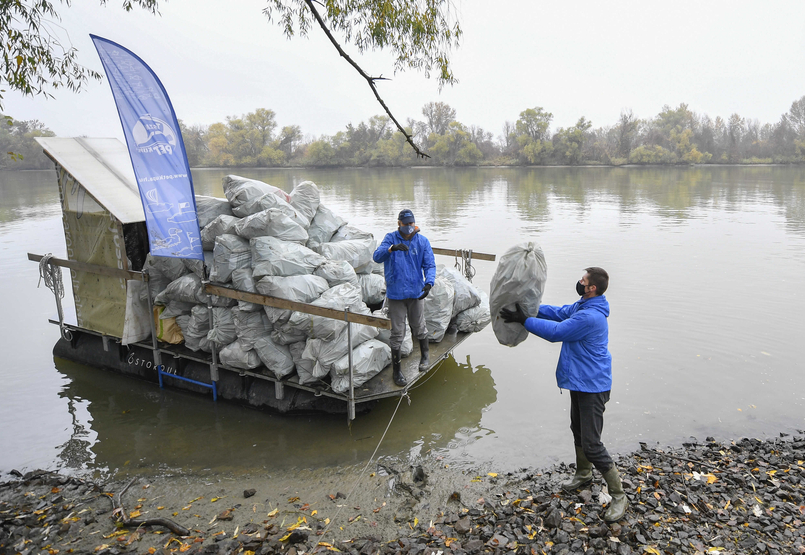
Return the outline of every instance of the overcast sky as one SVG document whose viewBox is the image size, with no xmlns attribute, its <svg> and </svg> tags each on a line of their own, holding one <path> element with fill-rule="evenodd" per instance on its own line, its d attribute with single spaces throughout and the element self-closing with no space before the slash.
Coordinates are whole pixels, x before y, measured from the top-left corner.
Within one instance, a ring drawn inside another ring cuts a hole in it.
<svg viewBox="0 0 805 555">
<path fill-rule="evenodd" d="M 464 31 L 463 41 L 453 56 L 453 70 L 460 83 L 439 91 L 437 82 L 413 70 L 393 75 L 392 59 L 381 52 L 360 57 L 353 46 L 345 47 L 369 74 L 395 77 L 379 85 L 382 96 L 399 120 L 422 119 L 421 109 L 426 102 L 443 101 L 457 110 L 457 119 L 467 125 L 478 125 L 498 136 L 505 121 L 515 121 L 522 110 L 539 106 L 555 115 L 551 129 L 573 125 L 580 116 L 588 117 L 595 127 L 613 125 L 623 109 L 632 109 L 639 118 L 653 118 L 666 104 L 674 107 L 684 101 L 695 112 L 726 118 L 733 113 L 763 122 L 776 122 L 805 91 L 805 1 L 601 1 L 549 2 L 538 0 L 456 0 L 455 8 Z M 102 66 L 88 35 L 93 33 L 119 43 L 140 56 L 162 80 L 179 118 L 188 124 L 210 124 L 263 107 L 275 111 L 278 125 L 299 124 L 307 137 L 333 134 L 383 112 L 365 82 L 336 52 L 317 27 L 312 29 L 310 38 L 286 39 L 278 27 L 261 14 L 265 0 L 172 0 L 160 3 L 161 16 L 152 16 L 138 9 L 126 14 L 115 0 L 102 8 L 97 0 L 80 0 L 68 8 L 59 4 L 63 20 L 56 32 L 68 34 L 82 64 L 102 72 Z M 24 98 L 12 91 L 5 94 L 5 112 L 18 119 L 39 119 L 60 136 L 123 136 L 109 86 L 105 79 L 79 94 L 64 90 L 55 91 L 56 99 Z"/>
</svg>

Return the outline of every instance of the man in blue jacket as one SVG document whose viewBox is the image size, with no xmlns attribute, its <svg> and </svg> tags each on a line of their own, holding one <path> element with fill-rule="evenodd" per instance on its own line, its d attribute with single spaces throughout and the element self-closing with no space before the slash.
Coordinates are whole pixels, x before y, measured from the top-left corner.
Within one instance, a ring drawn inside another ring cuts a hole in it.
<svg viewBox="0 0 805 555">
<path fill-rule="evenodd" d="M 421 356 L 419 371 L 427 370 L 429 362 L 428 334 L 424 316 L 424 300 L 435 283 L 435 264 L 433 252 L 429 242 L 419 231 L 412 210 L 404 209 L 398 214 L 398 230 L 387 234 L 373 256 L 375 263 L 384 263 L 387 303 L 392 326 L 390 342 L 392 353 L 393 377 L 394 383 L 401 387 L 406 386 L 406 380 L 401 370 L 401 347 L 405 332 L 405 323 L 407 318 L 413 334 L 419 341 Z"/>
<path fill-rule="evenodd" d="M 604 294 L 608 286 L 608 273 L 601 268 L 590 267 L 576 284 L 576 291 L 581 297 L 577 302 L 562 307 L 541 305 L 537 317 L 529 317 L 518 303 L 513 310 L 502 309 L 500 315 L 506 323 L 519 322 L 530 332 L 551 342 L 562 342 L 556 373 L 557 384 L 560 388 L 569 390 L 571 401 L 571 429 L 573 434 L 576 454 L 576 472 L 571 480 L 562 484 L 563 490 L 573 491 L 592 482 L 592 466 L 602 473 L 612 499 L 603 518 L 610 523 L 619 520 L 624 516 L 628 502 L 616 467 L 601 439 L 605 406 L 609 399 L 612 382 L 611 355 L 608 350 L 608 328 L 609 304 Z"/>
</svg>

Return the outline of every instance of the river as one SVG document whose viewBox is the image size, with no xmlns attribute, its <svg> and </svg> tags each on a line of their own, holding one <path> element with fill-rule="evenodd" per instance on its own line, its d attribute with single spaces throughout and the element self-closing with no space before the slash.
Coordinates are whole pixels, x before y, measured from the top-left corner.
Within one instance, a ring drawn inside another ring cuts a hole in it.
<svg viewBox="0 0 805 555">
<path fill-rule="evenodd" d="M 800 352 L 805 308 L 805 170 L 797 167 L 693 167 L 689 168 L 548 168 L 280 170 L 240 169 L 232 172 L 270 182 L 290 192 L 295 183 L 310 179 L 321 187 L 323 202 L 355 226 L 373 232 L 378 240 L 396 226 L 396 215 L 403 206 L 413 209 L 422 232 L 436 246 L 500 254 L 514 244 L 535 240 L 543 247 L 549 269 L 543 303 L 566 304 L 575 301 L 574 285 L 588 266 L 602 266 L 609 272 L 610 334 L 614 383 L 602 437 L 612 452 L 626 452 L 644 443 L 665 446 L 695 438 L 769 437 L 805 428 L 805 374 Z M 347 427 L 345 418 L 319 415 L 287 416 L 240 407 L 71 363 L 54 362 L 51 351 L 59 329 L 46 321 L 55 315 L 54 297 L 45 287 L 37 288 L 38 270 L 25 253 L 66 255 L 54 171 L 0 172 L 0 262 L 3 268 L 0 386 L 0 472 L 45 468 L 84 473 L 264 473 L 356 465 L 369 459 L 398 403 L 388 399 Z M 410 404 L 404 400 L 379 451 L 380 457 L 412 462 L 432 456 L 454 467 L 482 466 L 501 471 L 544 465 L 572 457 L 568 394 L 557 389 L 554 372 L 560 346 L 532 336 L 516 348 L 501 347 L 489 327 L 461 344 L 426 383 L 410 393 Z M 196 193 L 222 196 L 221 181 L 227 170 L 193 170 Z M 474 284 L 487 291 L 496 263 L 477 261 Z M 437 263 L 454 264 L 453 258 L 437 256 Z"/>
</svg>

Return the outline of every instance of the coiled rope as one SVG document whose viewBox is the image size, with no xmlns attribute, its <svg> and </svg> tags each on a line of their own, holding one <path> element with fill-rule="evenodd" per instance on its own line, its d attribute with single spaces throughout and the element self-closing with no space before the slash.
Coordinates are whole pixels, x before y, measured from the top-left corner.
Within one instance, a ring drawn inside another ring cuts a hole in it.
<svg viewBox="0 0 805 555">
<path fill-rule="evenodd" d="M 476 275 L 476 271 L 472 264 L 472 250 L 464 250 L 458 251 L 457 249 L 455 256 L 455 268 L 460 271 L 468 281 L 472 282 L 472 278 Z"/>
<path fill-rule="evenodd" d="M 68 341 L 72 341 L 72 334 L 64 325 L 63 311 L 61 301 L 65 294 L 64 286 L 61 268 L 50 261 L 53 257 L 52 253 L 48 253 L 42 257 L 39 263 L 39 268 L 40 278 L 37 287 L 38 289 L 44 281 L 47 288 L 51 290 L 54 294 L 56 301 L 58 313 L 60 330 L 62 337 Z"/>
</svg>

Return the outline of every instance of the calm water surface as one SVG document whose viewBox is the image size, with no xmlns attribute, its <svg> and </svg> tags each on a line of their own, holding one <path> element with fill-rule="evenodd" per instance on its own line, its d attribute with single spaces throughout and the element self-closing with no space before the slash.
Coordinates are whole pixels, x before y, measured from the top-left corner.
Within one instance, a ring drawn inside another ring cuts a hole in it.
<svg viewBox="0 0 805 555">
<path fill-rule="evenodd" d="M 381 236 L 396 226 L 396 215 L 403 206 L 413 208 L 420 226 L 433 245 L 501 254 L 512 245 L 531 240 L 542 245 L 550 269 L 543 302 L 562 305 L 575 300 L 574 284 L 588 265 L 602 266 L 610 272 L 610 347 L 613 357 L 614 384 L 603 439 L 614 452 L 630 451 L 641 441 L 666 445 L 710 435 L 723 439 L 772 436 L 805 428 L 805 365 L 802 361 L 805 259 L 805 169 L 779 167 L 671 169 L 575 169 L 239 170 L 234 173 L 261 179 L 290 191 L 294 184 L 310 178 L 321 187 L 324 202 L 352 224 Z M 0 381 L 0 470 L 46 468 L 153 473 L 168 471 L 251 473 L 356 464 L 368 460 L 397 404 L 388 399 L 348 428 L 343 417 L 283 416 L 222 403 L 78 365 L 54 361 L 51 352 L 59 331 L 46 320 L 56 314 L 52 293 L 37 287 L 38 269 L 25 253 L 66 255 L 54 171 L 0 173 L 0 262 L 3 267 Z M 514 349 L 498 345 L 490 326 L 458 347 L 433 376 L 402 404 L 379 455 L 412 460 L 437 455 L 453 466 L 479 465 L 502 470 L 543 465 L 572 456 L 567 394 L 556 388 L 554 372 L 560 346 L 532 337 Z M 196 193 L 221 196 L 224 170 L 194 170 Z M 474 283 L 488 292 L 495 263 L 477 262 Z M 437 263 L 454 264 L 450 257 L 437 257 Z"/>
</svg>

